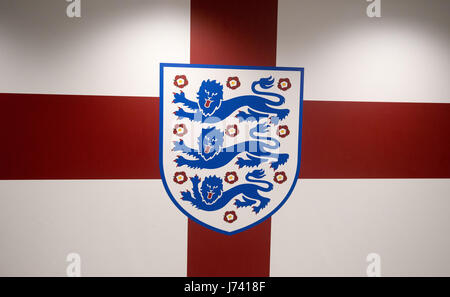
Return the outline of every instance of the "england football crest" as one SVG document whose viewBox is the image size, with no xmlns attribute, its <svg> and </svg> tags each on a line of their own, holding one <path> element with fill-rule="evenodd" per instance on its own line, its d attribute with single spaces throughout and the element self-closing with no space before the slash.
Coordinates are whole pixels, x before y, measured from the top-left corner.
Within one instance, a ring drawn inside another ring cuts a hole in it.
<svg viewBox="0 0 450 297">
<path fill-rule="evenodd" d="M 299 175 L 302 123 L 302 112 L 303 68 L 277 67 L 255 67 L 181 64 L 160 64 L 160 168 L 163 184 L 171 200 L 187 216 L 198 223 L 212 230 L 231 235 L 253 227 L 273 215 L 287 201 L 295 186 Z"/>
</svg>

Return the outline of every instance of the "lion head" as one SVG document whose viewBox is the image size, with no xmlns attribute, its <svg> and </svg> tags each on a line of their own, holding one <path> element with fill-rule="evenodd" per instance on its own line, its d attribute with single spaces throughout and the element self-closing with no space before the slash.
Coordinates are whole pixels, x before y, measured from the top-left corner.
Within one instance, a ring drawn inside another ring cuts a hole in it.
<svg viewBox="0 0 450 297">
<path fill-rule="evenodd" d="M 199 90 L 197 94 L 198 103 L 199 107 L 202 112 L 204 116 L 209 116 L 213 114 L 220 106 L 223 99 L 223 86 L 215 80 L 204 80 L 201 85 Z"/>
<path fill-rule="evenodd" d="M 208 128 L 203 128 L 201 134 L 198 139 L 199 151 L 201 155 L 206 161 L 211 159 L 220 152 L 224 142 L 224 133 L 214 127 Z"/>
<path fill-rule="evenodd" d="M 222 179 L 216 176 L 210 176 L 205 178 L 203 182 L 202 181 L 201 189 L 200 189 L 203 202 L 208 205 L 211 205 L 217 202 L 218 199 L 222 196 L 223 188 L 223 183 Z"/>
</svg>

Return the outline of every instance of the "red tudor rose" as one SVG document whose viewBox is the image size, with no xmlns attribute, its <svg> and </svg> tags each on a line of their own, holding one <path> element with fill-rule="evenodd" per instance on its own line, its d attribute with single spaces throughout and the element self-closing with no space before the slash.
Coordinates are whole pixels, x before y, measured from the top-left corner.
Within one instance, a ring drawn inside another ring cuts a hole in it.
<svg viewBox="0 0 450 297">
<path fill-rule="evenodd" d="M 226 127 L 225 134 L 231 137 L 233 137 L 237 136 L 239 132 L 238 127 L 235 123 L 234 125 L 229 125 Z"/>
<path fill-rule="evenodd" d="M 229 77 L 227 81 L 227 87 L 233 90 L 238 88 L 241 84 L 238 77 Z"/>
<path fill-rule="evenodd" d="M 290 131 L 287 125 L 281 125 L 278 127 L 277 134 L 278 136 L 282 138 L 283 138 L 287 137 L 290 133 Z"/>
<path fill-rule="evenodd" d="M 238 181 L 238 177 L 236 172 L 234 171 L 230 172 L 227 172 L 225 176 L 225 181 L 230 184 L 232 184 Z"/>
<path fill-rule="evenodd" d="M 291 88 L 291 83 L 289 79 L 290 78 L 281 78 L 278 82 L 278 88 L 283 91 L 285 91 Z"/>
<path fill-rule="evenodd" d="M 237 220 L 237 216 L 235 212 L 236 211 L 226 211 L 224 215 L 224 221 L 228 223 L 232 223 Z"/>
<path fill-rule="evenodd" d="M 186 173 L 183 171 L 181 172 L 175 172 L 174 176 L 173 181 L 179 184 L 182 184 L 188 180 Z"/>
<path fill-rule="evenodd" d="M 276 172 L 274 176 L 274 179 L 273 179 L 276 183 L 280 184 L 284 183 L 287 179 L 287 177 L 284 171 L 280 171 L 282 172 Z"/>
<path fill-rule="evenodd" d="M 183 124 L 176 124 L 173 130 L 173 134 L 174 134 L 180 137 L 184 136 L 188 131 L 185 125 Z"/>
<path fill-rule="evenodd" d="M 188 81 L 185 75 L 176 75 L 174 81 L 174 85 L 180 88 L 184 88 L 187 84 L 188 86 Z"/>
</svg>

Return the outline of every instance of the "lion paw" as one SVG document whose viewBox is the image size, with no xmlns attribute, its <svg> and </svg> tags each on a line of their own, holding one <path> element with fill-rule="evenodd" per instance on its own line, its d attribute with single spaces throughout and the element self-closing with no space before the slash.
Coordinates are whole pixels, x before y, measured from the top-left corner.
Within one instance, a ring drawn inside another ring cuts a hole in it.
<svg viewBox="0 0 450 297">
<path fill-rule="evenodd" d="M 175 151 L 184 151 L 184 142 L 181 138 L 179 141 L 173 141 L 174 146 L 172 150 Z"/>
<path fill-rule="evenodd" d="M 239 168 L 246 167 L 253 167 L 258 166 L 261 162 L 261 160 L 259 159 L 251 159 L 253 160 L 248 159 L 244 159 L 240 157 L 238 157 L 238 159 L 235 164 L 239 166 Z"/>
<path fill-rule="evenodd" d="M 254 214 L 258 214 L 262 209 L 266 207 L 270 200 L 270 199 L 264 197 L 260 197 L 260 202 L 258 206 L 254 206 L 252 207 L 253 211 L 254 212 L 256 213 Z"/>
<path fill-rule="evenodd" d="M 279 116 L 272 116 L 274 117 L 270 117 L 269 120 L 270 124 L 277 125 L 278 125 L 278 124 L 280 120 L 278 117 Z"/>
<path fill-rule="evenodd" d="M 247 207 L 252 205 L 257 202 L 256 201 L 247 199 L 244 198 L 244 201 L 243 201 L 236 199 L 234 205 L 238 208 Z"/>
<path fill-rule="evenodd" d="M 182 195 L 181 199 L 185 201 L 192 201 L 193 199 L 190 191 L 188 190 L 184 191 L 182 191 L 181 194 Z"/>
<path fill-rule="evenodd" d="M 200 183 L 201 179 L 197 176 L 199 175 L 195 175 L 195 176 L 190 178 L 190 179 L 193 184 L 197 184 Z"/>
<path fill-rule="evenodd" d="M 177 165 L 177 167 L 182 167 L 180 166 L 186 165 L 186 160 L 185 158 L 181 156 L 177 156 L 177 157 L 174 161 Z"/>
<path fill-rule="evenodd" d="M 181 91 L 181 93 L 174 93 L 174 96 L 173 103 L 183 103 L 185 100 L 186 102 L 185 93 Z"/>
<path fill-rule="evenodd" d="M 183 118 L 190 118 L 190 114 L 183 109 L 181 108 L 178 109 L 178 110 L 173 113 L 180 119 Z"/>
<path fill-rule="evenodd" d="M 285 164 L 289 158 L 289 155 L 287 154 L 280 154 L 277 161 L 273 162 L 272 162 L 270 167 L 275 170 L 277 170 L 279 167 L 280 166 Z"/>
<path fill-rule="evenodd" d="M 285 119 L 288 115 L 289 114 L 289 110 L 287 109 L 281 109 L 283 110 L 279 110 L 277 113 L 277 117 L 281 120 Z"/>
</svg>

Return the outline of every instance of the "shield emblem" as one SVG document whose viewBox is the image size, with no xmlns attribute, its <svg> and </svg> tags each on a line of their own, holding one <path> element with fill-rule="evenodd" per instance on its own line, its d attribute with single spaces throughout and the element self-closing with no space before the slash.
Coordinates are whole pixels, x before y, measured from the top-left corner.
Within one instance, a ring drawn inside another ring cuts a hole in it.
<svg viewBox="0 0 450 297">
<path fill-rule="evenodd" d="M 189 218 L 210 229 L 229 235 L 246 230 L 262 222 L 271 216 L 287 201 L 295 186 L 299 175 L 302 126 L 302 114 L 303 68 L 283 67 L 259 67 L 181 64 L 170 64 L 162 63 L 160 67 L 160 168 L 163 184 L 171 200 Z"/>
</svg>

